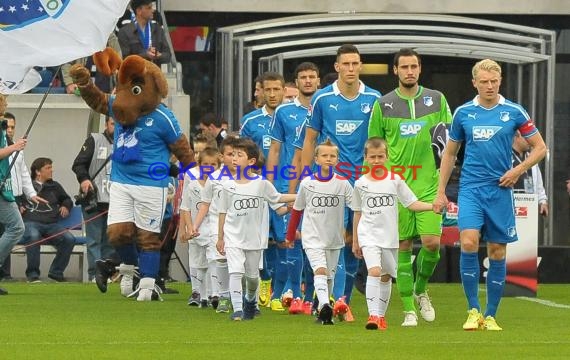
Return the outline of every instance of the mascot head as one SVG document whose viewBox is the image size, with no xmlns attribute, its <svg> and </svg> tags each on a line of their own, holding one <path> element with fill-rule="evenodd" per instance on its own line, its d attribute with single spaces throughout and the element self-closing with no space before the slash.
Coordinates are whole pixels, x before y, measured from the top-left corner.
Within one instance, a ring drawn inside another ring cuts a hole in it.
<svg viewBox="0 0 570 360">
<path fill-rule="evenodd" d="M 7 103 L 5 95 L 1 94 L 0 95 L 0 116 L 3 116 L 5 112 L 7 107 Z"/>
<path fill-rule="evenodd" d="M 139 117 L 150 113 L 159 106 L 163 98 L 167 97 L 168 89 L 168 84 L 163 74 L 158 66 L 151 62 L 144 59 L 137 55 L 131 55 L 127 57 L 121 62 L 120 58 L 114 50 L 108 48 L 94 55 L 94 61 L 98 70 L 107 75 L 111 75 L 118 67 L 118 73 L 115 99 L 113 103 L 112 108 L 115 120 L 124 126 L 134 125 Z"/>
</svg>

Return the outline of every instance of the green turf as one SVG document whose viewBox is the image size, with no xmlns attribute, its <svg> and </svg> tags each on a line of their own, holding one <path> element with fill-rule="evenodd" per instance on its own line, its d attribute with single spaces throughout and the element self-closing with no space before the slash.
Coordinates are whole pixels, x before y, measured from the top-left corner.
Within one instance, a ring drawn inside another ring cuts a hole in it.
<svg viewBox="0 0 570 360">
<path fill-rule="evenodd" d="M 338 323 L 334 326 L 316 325 L 311 317 L 304 315 L 292 316 L 263 309 L 263 314 L 252 322 L 231 322 L 226 314 L 217 314 L 211 309 L 190 308 L 185 304 L 190 290 L 187 284 L 179 283 L 168 285 L 181 290 L 181 295 L 166 295 L 164 302 L 139 303 L 120 297 L 116 283 L 112 285 L 107 294 L 100 294 L 94 285 L 44 283 L 40 284 L 0 283 L 11 292 L 9 296 L 0 296 L 0 358 L 5 359 L 148 359 L 152 358 L 187 359 L 403 359 L 505 359 L 570 358 L 570 308 L 557 308 L 513 298 L 505 298 L 500 306 L 498 323 L 504 328 L 504 332 L 463 332 L 461 326 L 466 317 L 465 301 L 460 284 L 430 285 L 430 293 L 437 311 L 437 319 L 432 325 L 420 320 L 418 328 L 401 328 L 402 308 L 395 289 L 387 317 L 388 331 L 366 331 L 364 325 L 367 315 L 364 297 L 356 292 L 352 307 L 356 323 Z M 570 285 L 542 285 L 539 290 L 539 298 L 570 306 Z"/>
</svg>

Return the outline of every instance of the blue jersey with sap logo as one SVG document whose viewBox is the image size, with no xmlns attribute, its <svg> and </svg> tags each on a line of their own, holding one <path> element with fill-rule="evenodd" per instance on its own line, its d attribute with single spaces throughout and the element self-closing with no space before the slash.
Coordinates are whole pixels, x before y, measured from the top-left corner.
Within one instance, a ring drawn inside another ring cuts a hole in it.
<svg viewBox="0 0 570 360">
<path fill-rule="evenodd" d="M 350 164 L 354 167 L 362 165 L 364 145 L 368 137 L 369 121 L 375 101 L 381 97 L 380 92 L 369 87 L 360 82 L 358 95 L 353 99 L 347 99 L 341 93 L 336 82 L 316 92 L 312 99 L 309 111 L 307 126 L 317 131 L 322 139 L 330 138 L 332 142 L 338 146 L 340 151 L 339 161 Z M 351 184 L 355 179 L 355 171 L 351 171 Z"/>
<path fill-rule="evenodd" d="M 465 156 L 461 173 L 460 188 L 474 188 L 491 185 L 498 186 L 500 177 L 507 171 L 512 168 L 512 156 L 511 152 L 513 140 L 516 130 L 519 130 L 524 137 L 530 137 L 538 132 L 529 116 L 522 106 L 500 96 L 498 104 L 489 109 L 480 105 L 477 98 L 457 108 L 453 116 L 453 120 L 449 136 L 452 141 L 465 143 Z"/>
<path fill-rule="evenodd" d="M 239 133 L 240 137 L 244 137 L 252 139 L 258 146 L 266 159 L 267 157 L 271 142 L 271 139 L 269 135 L 269 127 L 272 119 L 272 115 L 268 113 L 265 106 L 261 108 L 253 111 L 245 115 L 240 121 L 241 127 Z"/>
<path fill-rule="evenodd" d="M 301 104 L 296 98 L 293 102 L 281 105 L 276 109 L 269 131 L 271 139 L 281 143 L 278 165 L 279 169 L 274 182 L 276 188 L 281 192 L 287 192 L 288 188 L 288 180 L 292 177 L 287 170 L 286 166 L 291 165 L 293 158 L 295 149 L 294 142 L 300 132 L 307 115 L 308 109 Z"/>
<path fill-rule="evenodd" d="M 169 145 L 173 144 L 183 135 L 179 125 L 174 115 L 165 105 L 161 104 L 152 112 L 139 117 L 133 126 L 124 127 L 118 121 L 115 124 L 111 176 L 111 181 L 124 184 L 160 187 L 167 187 L 169 182 L 168 169 L 165 177 L 156 173 L 156 164 L 169 164 L 170 152 Z M 114 117 L 112 106 L 115 97 L 109 97 L 109 116 Z"/>
</svg>

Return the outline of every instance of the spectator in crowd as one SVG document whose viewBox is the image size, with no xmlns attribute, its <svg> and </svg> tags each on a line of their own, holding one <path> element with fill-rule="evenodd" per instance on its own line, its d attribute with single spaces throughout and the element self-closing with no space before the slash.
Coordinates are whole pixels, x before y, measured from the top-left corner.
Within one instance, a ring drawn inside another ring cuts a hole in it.
<svg viewBox="0 0 570 360">
<path fill-rule="evenodd" d="M 227 131 L 221 127 L 221 123 L 217 116 L 213 113 L 206 113 L 200 120 L 200 128 L 203 134 L 212 136 L 215 138 L 218 148 L 222 142 L 227 136 Z"/>
<path fill-rule="evenodd" d="M 87 221 L 85 227 L 87 238 L 87 248 L 88 276 L 90 281 L 94 281 L 96 274 L 96 260 L 107 259 L 114 256 L 115 250 L 109 243 L 107 237 L 107 213 L 109 206 L 109 180 L 112 162 L 110 158 L 113 148 L 114 120 L 110 117 L 106 117 L 105 128 L 102 133 L 91 133 L 85 141 L 72 166 L 72 170 L 75 174 L 80 185 L 80 192 L 84 201 L 78 201 L 82 208 L 83 218 Z M 103 286 L 106 291 L 106 282 Z"/>
<path fill-rule="evenodd" d="M 25 232 L 20 244 L 26 245 L 27 263 L 26 275 L 30 283 L 40 282 L 40 244 L 47 244 L 52 245 L 58 249 L 48 273 L 49 278 L 58 282 L 66 281 L 63 274 L 69 262 L 75 242 L 74 236 L 57 223 L 59 219 L 67 217 L 73 205 L 72 200 L 59 183 L 53 180 L 52 159 L 41 157 L 34 160 L 31 166 L 32 183 L 38 195 L 47 200 L 47 203 L 28 203 L 23 216 L 25 227 Z M 39 244 L 40 239 L 56 235 L 59 235 Z"/>
<path fill-rule="evenodd" d="M 126 24 L 119 30 L 118 37 L 119 43 L 124 57 L 131 55 L 138 55 L 159 65 L 169 63 L 171 59 L 171 54 L 164 30 L 161 26 L 152 20 L 155 9 L 153 0 L 131 0 L 131 8 L 134 14 L 131 24 Z"/>
<path fill-rule="evenodd" d="M 24 232 L 24 224 L 13 194 L 12 190 L 10 174 L 8 173 L 9 163 L 9 158 L 12 153 L 23 150 L 27 143 L 27 139 L 23 138 L 18 140 L 12 145 L 8 145 L 5 126 L 0 126 L 0 223 L 5 229 L 4 233 L 0 236 L 0 266 L 9 255 L 13 247 L 20 239 Z M 4 114 L 7 104 L 5 95 L 0 94 L 0 117 Z M 9 293 L 4 289 L 0 287 L 0 295 L 5 295 Z"/>
<path fill-rule="evenodd" d="M 14 152 L 10 156 L 10 162 L 14 161 L 14 157 L 16 159 L 14 165 L 11 170 L 12 191 L 21 213 L 24 211 L 24 206 L 27 199 L 37 203 L 41 201 L 42 202 L 47 203 L 47 201 L 38 196 L 32 184 L 30 175 L 24 159 L 24 154 L 22 150 L 16 158 Z M 14 140 L 16 121 L 16 117 L 11 112 L 7 112 L 3 115 L 6 122 L 6 132 L 8 144 L 12 145 Z M 10 268 L 11 266 L 10 256 L 8 256 L 3 263 L 0 274 L 0 279 L 5 280 L 12 280 Z"/>
<path fill-rule="evenodd" d="M 255 86 L 254 92 L 254 96 L 253 100 L 246 105 L 244 109 L 244 114 L 247 114 L 253 111 L 262 107 L 265 103 L 264 95 L 263 92 L 262 75 L 260 75 L 255 78 L 254 82 Z"/>
</svg>

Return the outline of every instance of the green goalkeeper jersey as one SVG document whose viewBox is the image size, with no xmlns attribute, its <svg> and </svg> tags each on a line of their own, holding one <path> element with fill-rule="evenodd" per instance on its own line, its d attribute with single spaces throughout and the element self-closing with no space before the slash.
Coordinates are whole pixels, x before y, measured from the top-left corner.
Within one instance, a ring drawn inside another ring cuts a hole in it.
<svg viewBox="0 0 570 360">
<path fill-rule="evenodd" d="M 438 185 L 440 157 L 447 138 L 446 124 L 451 124 L 452 115 L 445 97 L 441 92 L 420 86 L 416 95 L 410 98 L 403 96 L 398 89 L 387 94 L 375 102 L 369 125 L 368 137 L 382 137 L 388 142 L 388 160 L 385 165 L 388 170 L 399 172 L 404 169 L 395 166 L 405 167 L 403 175 L 407 184 L 421 201 L 432 201 L 436 194 Z"/>
</svg>

